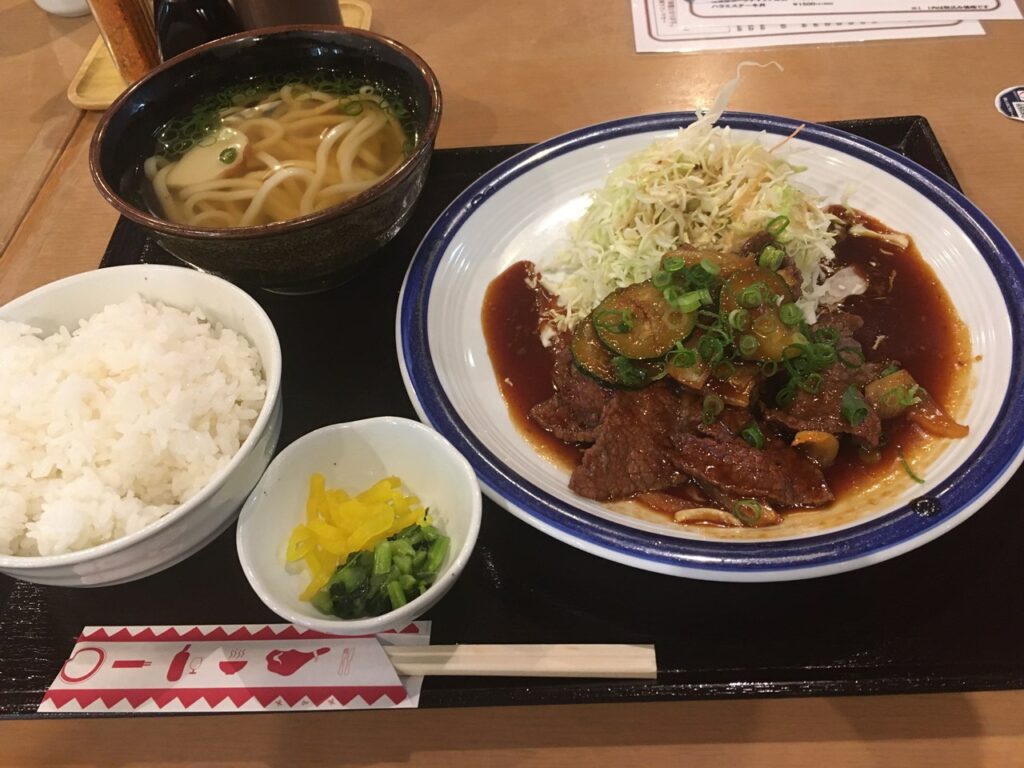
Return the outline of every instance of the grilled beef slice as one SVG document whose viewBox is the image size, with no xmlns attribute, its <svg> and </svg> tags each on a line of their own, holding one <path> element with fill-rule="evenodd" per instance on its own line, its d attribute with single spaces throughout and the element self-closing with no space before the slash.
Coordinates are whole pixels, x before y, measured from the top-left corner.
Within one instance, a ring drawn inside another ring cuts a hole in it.
<svg viewBox="0 0 1024 768">
<path fill-rule="evenodd" d="M 663 489 L 679 484 L 686 479 L 671 460 L 673 434 L 688 430 L 699 416 L 699 402 L 696 396 L 677 392 L 668 383 L 659 383 L 638 391 L 621 391 L 616 393 L 605 409 L 594 445 L 586 451 L 570 478 L 570 488 L 583 496 L 602 501 L 628 498 L 638 493 Z"/>
<path fill-rule="evenodd" d="M 822 371 L 822 386 L 815 395 L 798 388 L 794 401 L 786 409 L 764 408 L 765 419 L 794 431 L 809 430 L 822 431 L 837 435 L 845 433 L 853 435 L 870 447 L 877 447 L 881 438 L 882 427 L 880 418 L 868 404 L 868 416 L 856 426 L 850 424 L 842 415 L 843 396 L 848 387 L 853 385 L 862 392 L 863 386 L 879 376 L 884 366 L 877 363 L 868 363 L 852 368 L 836 363 Z M 836 345 L 838 349 L 852 347 L 859 351 L 862 345 L 853 338 L 853 333 L 863 325 L 863 320 L 855 315 L 843 312 L 832 312 L 822 316 L 815 328 L 831 327 L 840 333 L 840 338 Z"/>
<path fill-rule="evenodd" d="M 602 501 L 622 499 L 683 484 L 692 478 L 736 498 L 759 498 L 782 507 L 821 506 L 833 498 L 819 467 L 799 452 L 776 440 L 763 449 L 755 449 L 733 433 L 751 420 L 739 409 L 729 409 L 721 415 L 738 417 L 707 425 L 699 423 L 700 397 L 676 390 L 671 384 L 659 384 L 640 391 L 616 393 L 604 412 L 595 443 L 583 455 L 570 480 L 570 487 L 582 496 Z"/>
<path fill-rule="evenodd" d="M 762 449 L 754 448 L 741 438 L 734 436 L 721 423 L 702 430 L 702 434 L 682 433 L 672 435 L 673 450 L 670 457 L 674 466 L 700 483 L 710 485 L 732 497 L 761 499 L 785 508 L 822 506 L 834 498 L 818 465 L 796 450 L 777 440 L 772 440 Z"/>
<path fill-rule="evenodd" d="M 578 369 L 574 363 L 568 343 L 559 343 L 553 369 L 552 380 L 555 391 L 551 398 L 540 403 L 531 409 L 530 416 L 537 424 L 563 442 L 578 443 L 589 443 L 595 441 L 603 412 L 612 395 L 612 391 L 602 386 Z"/>
</svg>

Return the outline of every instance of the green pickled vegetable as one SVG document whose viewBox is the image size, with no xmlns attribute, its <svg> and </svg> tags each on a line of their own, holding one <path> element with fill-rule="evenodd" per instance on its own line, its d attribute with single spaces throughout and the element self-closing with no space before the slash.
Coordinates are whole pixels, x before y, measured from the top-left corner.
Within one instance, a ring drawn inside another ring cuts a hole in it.
<svg viewBox="0 0 1024 768">
<path fill-rule="evenodd" d="M 320 612 L 346 619 L 353 619 L 379 615 L 398 608 L 422 594 L 435 582 L 448 553 L 451 540 L 431 525 L 412 525 L 376 545 L 373 549 L 352 553 L 342 565 L 338 567 L 325 587 L 314 596 L 311 602 Z"/>
</svg>

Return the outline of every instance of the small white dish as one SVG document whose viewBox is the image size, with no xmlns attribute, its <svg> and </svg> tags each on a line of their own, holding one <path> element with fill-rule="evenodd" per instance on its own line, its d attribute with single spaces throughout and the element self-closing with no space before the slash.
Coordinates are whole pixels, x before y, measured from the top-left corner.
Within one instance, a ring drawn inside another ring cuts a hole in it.
<svg viewBox="0 0 1024 768">
<path fill-rule="evenodd" d="M 397 417 L 381 417 L 323 427 L 296 440 L 275 458 L 243 507 L 238 522 L 236 543 L 242 568 L 254 591 L 270 609 L 293 624 L 331 634 L 355 635 L 372 634 L 405 626 L 440 600 L 461 574 L 475 546 L 481 519 L 481 495 L 477 479 L 468 462 L 441 435 L 421 423 Z M 434 584 L 423 594 L 398 609 L 378 616 L 349 621 L 323 614 L 298 597 L 309 581 L 306 569 L 285 566 L 285 549 L 293 527 L 304 521 L 310 474 L 322 472 L 328 487 L 339 487 L 355 493 L 390 475 L 397 475 L 409 491 L 419 497 L 440 530 L 451 539 L 450 551 Z"/>
<path fill-rule="evenodd" d="M 45 285 L 0 307 L 0 319 L 28 323 L 49 336 L 63 326 L 74 330 L 80 320 L 135 295 L 182 309 L 201 308 L 209 319 L 246 336 L 261 356 L 267 388 L 266 397 L 253 428 L 236 455 L 195 496 L 142 530 L 97 546 L 66 554 L 46 556 L 0 555 L 0 571 L 17 579 L 55 586 L 100 586 L 132 581 L 159 572 L 197 552 L 227 528 L 272 458 L 281 429 L 282 408 L 280 394 L 282 361 L 279 341 L 274 326 L 262 308 L 247 293 L 217 276 L 181 267 L 142 264 L 107 268 L 79 274 Z"/>
</svg>

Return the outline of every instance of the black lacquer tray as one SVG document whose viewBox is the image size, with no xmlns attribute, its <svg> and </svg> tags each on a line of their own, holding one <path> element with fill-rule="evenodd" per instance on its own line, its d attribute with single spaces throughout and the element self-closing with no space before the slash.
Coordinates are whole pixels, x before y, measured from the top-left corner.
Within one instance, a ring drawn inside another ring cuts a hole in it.
<svg viewBox="0 0 1024 768">
<path fill-rule="evenodd" d="M 655 643 L 660 668 L 657 681 L 590 681 L 545 679 L 429 678 L 420 702 L 425 707 L 657 700 L 687 698 L 974 690 L 1024 687 L 1024 526 L 1019 522 L 1024 473 L 1019 473 L 989 505 L 952 532 L 914 552 L 865 570 L 809 581 L 750 585 L 693 581 L 646 573 L 596 558 L 547 537 L 487 501 L 478 547 L 460 581 L 430 615 L 435 643 Z M 416 246 L 431 222 L 468 183 L 522 147 L 495 147 L 437 151 L 424 194 L 410 222 L 365 275 L 333 291 L 303 298 L 254 293 L 278 327 L 284 355 L 284 425 L 280 447 L 325 424 L 387 414 L 416 418 L 400 377 L 394 345 L 394 322 L 399 286 Z M 0 716 L 31 716 L 84 625 L 257 623 L 279 621 L 250 590 L 237 561 L 233 527 L 200 553 L 167 571 L 131 584 L 92 590 L 41 587 L 0 577 Z M 833 124 L 903 153 L 955 185 L 956 181 L 925 118 L 894 117 Z M 117 225 L 101 265 L 175 261 L 124 218 Z"/>
</svg>

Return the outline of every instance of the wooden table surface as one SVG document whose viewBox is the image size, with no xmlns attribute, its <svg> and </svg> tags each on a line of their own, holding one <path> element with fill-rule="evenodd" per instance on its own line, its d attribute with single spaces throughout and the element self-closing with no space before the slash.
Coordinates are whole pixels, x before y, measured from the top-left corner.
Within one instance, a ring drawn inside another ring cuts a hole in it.
<svg viewBox="0 0 1024 768">
<path fill-rule="evenodd" d="M 741 60 L 778 61 L 785 71 L 747 69 L 730 109 L 775 113 L 811 121 L 907 114 L 927 116 L 966 192 L 1020 249 L 1024 251 L 1024 124 L 1005 119 L 992 108 L 995 93 L 1024 82 L 1024 22 L 988 23 L 984 37 L 800 46 L 708 54 L 634 54 L 628 3 L 577 0 L 482 3 L 465 0 L 434 0 L 428 3 L 373 0 L 375 30 L 409 44 L 432 63 L 446 98 L 439 147 L 530 142 L 603 119 L 707 105 Z M 1024 691 L 907 696 L 353 713 L 143 718 L 131 720 L 7 722 L 0 724 L 0 765 L 273 765 L 325 761 L 341 765 L 576 765 L 599 761 L 607 765 L 768 766 L 1024 766 Z M 48 17 L 29 0 L 0 0 L 0 81 L 4 96 L 0 134 L 0 304 L 36 286 L 96 266 L 117 218 L 90 183 L 86 154 L 99 115 L 77 111 L 64 98 L 67 84 L 97 33 L 92 20 Z"/>
</svg>

